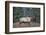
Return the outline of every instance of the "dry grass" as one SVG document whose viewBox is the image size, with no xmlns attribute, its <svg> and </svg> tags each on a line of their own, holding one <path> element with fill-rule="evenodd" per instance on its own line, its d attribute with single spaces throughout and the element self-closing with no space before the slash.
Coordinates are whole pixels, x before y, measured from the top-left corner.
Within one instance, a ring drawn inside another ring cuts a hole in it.
<svg viewBox="0 0 46 35">
<path fill-rule="evenodd" d="M 31 22 L 29 23 L 21 23 L 20 25 L 20 22 L 17 22 L 13 24 L 14 29 L 15 28 L 24 27 L 36 27 L 40 26 L 40 23 Z"/>
</svg>

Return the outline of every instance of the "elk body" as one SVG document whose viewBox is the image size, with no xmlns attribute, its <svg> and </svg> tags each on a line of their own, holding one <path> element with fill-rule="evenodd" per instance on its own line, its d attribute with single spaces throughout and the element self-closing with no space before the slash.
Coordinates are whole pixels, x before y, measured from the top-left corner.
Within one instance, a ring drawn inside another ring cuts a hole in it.
<svg viewBox="0 0 46 35">
<path fill-rule="evenodd" d="M 32 18 L 33 17 L 23 17 L 18 20 L 21 22 L 31 22 Z"/>
</svg>

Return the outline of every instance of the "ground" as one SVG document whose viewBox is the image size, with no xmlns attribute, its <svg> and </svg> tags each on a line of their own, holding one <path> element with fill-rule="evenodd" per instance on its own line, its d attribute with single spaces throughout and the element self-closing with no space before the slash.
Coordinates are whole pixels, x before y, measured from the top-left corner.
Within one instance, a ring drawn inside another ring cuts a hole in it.
<svg viewBox="0 0 46 35">
<path fill-rule="evenodd" d="M 13 26 L 15 28 L 26 27 L 36 27 L 40 26 L 40 23 L 31 22 L 29 23 L 21 23 L 21 24 L 18 22 L 14 23 Z"/>
</svg>

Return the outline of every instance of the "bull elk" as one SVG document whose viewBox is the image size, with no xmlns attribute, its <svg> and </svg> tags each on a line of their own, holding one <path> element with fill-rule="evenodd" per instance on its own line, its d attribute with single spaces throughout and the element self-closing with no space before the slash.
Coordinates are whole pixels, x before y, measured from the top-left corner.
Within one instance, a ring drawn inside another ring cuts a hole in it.
<svg viewBox="0 0 46 35">
<path fill-rule="evenodd" d="M 20 23 L 31 23 L 32 17 L 21 17 L 19 20 Z"/>
</svg>

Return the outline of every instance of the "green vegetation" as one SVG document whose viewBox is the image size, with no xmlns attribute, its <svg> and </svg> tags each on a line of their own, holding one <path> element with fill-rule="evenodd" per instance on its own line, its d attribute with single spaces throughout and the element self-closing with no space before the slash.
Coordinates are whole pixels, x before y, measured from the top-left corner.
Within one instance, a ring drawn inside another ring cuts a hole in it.
<svg viewBox="0 0 46 35">
<path fill-rule="evenodd" d="M 40 8 L 33 8 L 21 7 L 13 7 L 13 22 L 15 22 L 19 21 L 19 18 L 26 16 L 35 16 L 36 17 L 36 21 L 39 22 L 40 22 Z"/>
</svg>

